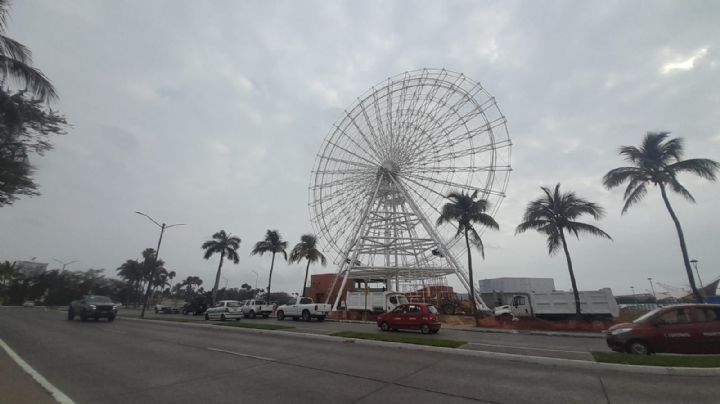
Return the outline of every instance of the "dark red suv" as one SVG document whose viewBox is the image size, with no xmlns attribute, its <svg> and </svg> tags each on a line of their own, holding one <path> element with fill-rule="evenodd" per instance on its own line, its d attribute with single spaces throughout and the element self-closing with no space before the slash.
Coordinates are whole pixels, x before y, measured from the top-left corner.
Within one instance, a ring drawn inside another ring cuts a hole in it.
<svg viewBox="0 0 720 404">
<path fill-rule="evenodd" d="M 685 304 L 659 308 L 647 313 L 630 323 L 617 324 L 609 329 L 606 336 L 608 346 L 614 351 L 638 354 L 663 353 L 710 354 L 720 354 L 720 305 L 712 304 Z"/>
<path fill-rule="evenodd" d="M 441 326 L 438 310 L 430 304 L 420 303 L 410 303 L 400 305 L 390 312 L 382 314 L 377 318 L 377 325 L 384 331 L 403 329 L 419 330 L 424 334 L 434 334 L 438 332 Z"/>
</svg>

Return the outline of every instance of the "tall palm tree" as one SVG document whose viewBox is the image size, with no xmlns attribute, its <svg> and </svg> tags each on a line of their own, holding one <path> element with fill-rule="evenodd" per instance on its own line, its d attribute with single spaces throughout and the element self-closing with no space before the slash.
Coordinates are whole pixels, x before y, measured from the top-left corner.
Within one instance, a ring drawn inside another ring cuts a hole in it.
<svg viewBox="0 0 720 404">
<path fill-rule="evenodd" d="M 634 146 L 622 146 L 619 150 L 619 155 L 625 158 L 633 166 L 621 167 L 611 170 L 604 176 L 603 181 L 604 186 L 610 189 L 628 182 L 623 198 L 625 202 L 622 211 L 622 215 L 633 205 L 643 199 L 647 192 L 648 185 L 659 187 L 665 205 L 675 225 L 679 240 L 686 272 L 695 299 L 699 302 L 705 301 L 697 289 L 691 269 L 689 257 L 682 227 L 671 205 L 667 195 L 667 187 L 681 195 L 687 200 L 694 203 L 695 199 L 685 187 L 679 183 L 677 176 L 681 173 L 687 173 L 694 174 L 711 181 L 716 181 L 720 163 L 709 159 L 692 159 L 682 160 L 684 149 L 683 138 L 676 138 L 668 139 L 669 132 L 648 132 L 639 148 Z"/>
<path fill-rule="evenodd" d="M 43 101 L 47 101 L 57 98 L 56 92 L 53 86 L 47 77 L 38 69 L 31 66 L 32 59 L 30 50 L 22 44 L 10 38 L 5 35 L 7 25 L 9 4 L 9 0 L 0 0 L 0 78 L 3 85 L 8 78 L 12 78 L 19 83 L 25 85 L 26 90 Z"/>
<path fill-rule="evenodd" d="M 125 279 L 132 292 L 134 299 L 138 299 L 138 295 L 137 292 L 142 282 L 144 275 L 144 268 L 142 264 L 136 260 L 127 259 L 126 262 L 116 269 L 119 276 Z M 130 303 L 126 301 L 125 304 Z"/>
<path fill-rule="evenodd" d="M 576 315 L 581 316 L 580 300 L 572 263 L 565 236 L 566 232 L 579 238 L 579 233 L 585 233 L 613 240 L 607 233 L 595 226 L 574 220 L 588 213 L 597 221 L 604 216 L 604 209 L 600 206 L 579 197 L 573 192 L 561 193 L 559 182 L 552 191 L 546 187 L 540 187 L 545 195 L 529 203 L 523 217 L 523 222 L 516 229 L 516 235 L 530 229 L 534 229 L 543 234 L 547 235 L 547 243 L 549 255 L 554 255 L 562 245 L 566 258 L 572 285 L 576 308 Z"/>
<path fill-rule="evenodd" d="M 307 259 L 306 271 L 301 296 L 305 296 L 308 273 L 310 264 L 320 261 L 321 265 L 325 266 L 327 262 L 325 257 L 317 248 L 317 239 L 315 235 L 311 234 L 306 234 L 301 236 L 301 241 L 294 246 L 290 253 L 289 262 L 292 263 L 298 263 L 303 259 Z"/>
<path fill-rule="evenodd" d="M 207 241 L 202 244 L 202 249 L 205 250 L 204 257 L 207 261 L 213 254 L 220 253 L 220 259 L 213 288 L 212 293 L 212 303 L 216 303 L 217 292 L 221 275 L 221 270 L 225 257 L 237 264 L 239 261 L 239 257 L 237 253 L 241 240 L 241 239 L 235 236 L 232 236 L 223 230 L 221 230 L 212 235 L 212 239 Z"/>
<path fill-rule="evenodd" d="M 267 291 L 267 301 L 270 302 L 271 283 L 273 270 L 274 266 L 275 256 L 276 253 L 281 253 L 286 261 L 287 259 L 287 254 L 285 250 L 287 247 L 288 243 L 282 240 L 280 233 L 276 230 L 267 230 L 264 240 L 258 241 L 251 252 L 251 256 L 258 254 L 262 256 L 265 253 L 272 253 L 272 258 Z"/>
<path fill-rule="evenodd" d="M 455 237 L 464 236 L 466 242 L 470 289 L 470 299 L 472 303 L 473 313 L 477 324 L 477 308 L 475 302 L 475 291 L 471 251 L 470 245 L 471 243 L 480 250 L 482 258 L 485 259 L 484 246 L 481 237 L 473 225 L 478 224 L 490 229 L 498 230 L 499 226 L 492 216 L 486 213 L 490 205 L 488 201 L 484 199 L 477 199 L 478 190 L 470 194 L 463 192 L 451 192 L 446 196 L 450 201 L 443 205 L 440 216 L 438 218 L 436 224 L 440 225 L 447 222 L 457 222 L 457 230 Z"/>
</svg>

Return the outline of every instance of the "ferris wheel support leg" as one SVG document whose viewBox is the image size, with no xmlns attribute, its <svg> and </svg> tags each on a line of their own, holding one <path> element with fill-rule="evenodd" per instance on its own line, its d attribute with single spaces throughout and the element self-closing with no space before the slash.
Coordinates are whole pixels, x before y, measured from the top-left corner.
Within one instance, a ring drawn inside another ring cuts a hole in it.
<svg viewBox="0 0 720 404">
<path fill-rule="evenodd" d="M 463 285 L 467 289 L 469 294 L 470 289 L 469 280 L 467 279 L 467 275 L 454 257 L 442 241 L 440 237 L 423 213 L 415 203 L 399 180 L 393 176 L 390 177 L 396 186 L 403 194 L 407 202 L 414 211 L 420 222 L 441 251 L 450 265 L 453 269 Z M 481 310 L 486 311 L 490 310 L 483 300 L 477 289 L 474 298 L 474 304 Z"/>
<path fill-rule="evenodd" d="M 381 181 L 378 181 L 372 196 L 370 199 L 358 224 L 357 230 L 354 235 L 352 243 L 344 256 L 346 260 L 359 241 L 364 229 L 365 229 L 368 215 L 373 204 L 377 196 L 378 191 L 380 187 Z M 345 286 L 350 272 L 357 259 L 359 253 L 356 249 L 349 263 L 345 261 L 341 263 L 340 268 L 336 277 L 328 294 L 328 301 L 333 291 L 338 278 L 342 271 L 342 269 L 347 263 L 347 270 L 340 287 L 334 304 L 331 311 L 336 311 L 339 303 L 340 297 Z"/>
</svg>

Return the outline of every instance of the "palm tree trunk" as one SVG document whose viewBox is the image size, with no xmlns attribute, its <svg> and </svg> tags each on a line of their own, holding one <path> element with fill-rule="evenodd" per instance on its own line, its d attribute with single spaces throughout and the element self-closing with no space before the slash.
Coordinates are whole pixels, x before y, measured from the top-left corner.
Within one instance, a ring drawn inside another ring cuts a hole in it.
<svg viewBox="0 0 720 404">
<path fill-rule="evenodd" d="M 695 298 L 698 303 L 705 303 L 704 297 L 700 293 L 696 286 L 690 264 L 689 260 L 689 256 L 686 245 L 682 228 L 680 223 L 673 209 L 667 196 L 665 188 L 663 184 L 659 184 L 661 192 L 661 194 L 667 209 L 675 225 L 679 239 L 683 257 L 684 264 L 690 285 L 692 291 Z"/>
<path fill-rule="evenodd" d="M 219 265 L 217 270 L 216 277 L 213 289 L 212 296 L 212 304 L 215 305 L 217 296 L 217 291 L 221 274 L 221 270 L 223 263 L 225 253 L 223 251 L 221 254 L 221 258 L 219 262 Z"/>
<path fill-rule="evenodd" d="M 274 266 L 275 252 L 273 252 L 269 277 L 268 283 L 267 294 L 267 304 L 271 304 L 270 301 L 270 297 L 271 283 L 273 270 Z"/>
<path fill-rule="evenodd" d="M 470 249 L 468 230 L 466 227 L 465 232 L 465 238 L 467 250 L 468 267 L 470 288 L 470 301 L 471 303 L 473 316 L 475 320 L 475 325 L 478 326 L 479 324 L 477 313 L 477 309 L 475 299 L 475 293 L 473 271 L 472 266 L 471 247 Z"/>
<path fill-rule="evenodd" d="M 575 301 L 576 311 L 577 317 L 581 316 L 581 308 L 579 294 L 573 269 L 571 259 L 564 234 L 564 230 L 561 228 L 559 229 L 560 233 L 561 239 L 566 257 L 569 272 Z"/>
<path fill-rule="evenodd" d="M 306 287 L 308 274 L 309 270 L 310 261 L 308 258 L 307 262 L 306 271 L 303 285 L 301 298 L 302 297 L 305 297 Z"/>
</svg>

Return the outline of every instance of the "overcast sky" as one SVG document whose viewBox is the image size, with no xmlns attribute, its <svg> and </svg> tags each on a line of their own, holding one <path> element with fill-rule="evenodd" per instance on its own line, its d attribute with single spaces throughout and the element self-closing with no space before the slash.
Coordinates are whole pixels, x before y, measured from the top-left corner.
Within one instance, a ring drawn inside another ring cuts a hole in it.
<svg viewBox="0 0 720 404">
<path fill-rule="evenodd" d="M 513 234 L 528 201 L 539 196 L 539 186 L 556 183 L 606 207 L 609 215 L 599 223 L 615 240 L 588 238 L 568 241 L 580 289 L 610 287 L 618 294 L 649 290 L 648 278 L 681 288 L 687 285 L 675 229 L 657 191 L 650 192 L 645 201 L 621 217 L 622 189 L 606 191 L 600 179 L 610 169 L 624 164 L 616 154 L 618 146 L 638 144 L 647 130 L 667 130 L 686 139 L 687 157 L 720 158 L 720 3 L 708 1 L 497 2 L 215 1 L 82 1 L 36 0 L 14 2 L 8 34 L 31 48 L 36 66 L 53 80 L 61 99 L 52 106 L 65 114 L 73 127 L 44 158 L 34 158 L 42 196 L 24 199 L 0 210 L 0 259 L 49 262 L 79 260 L 71 269 L 104 268 L 109 275 L 126 259 L 137 258 L 145 247 L 155 247 L 160 229 L 133 211 L 142 211 L 163 222 L 188 224 L 166 231 L 160 255 L 179 278 L 199 274 L 211 288 L 218 259 L 203 260 L 200 245 L 220 228 L 242 237 L 239 265 L 226 265 L 223 274 L 231 288 L 256 281 L 252 270 L 259 272 L 258 286 L 266 287 L 270 257 L 249 257 L 250 250 L 268 228 L 278 229 L 291 245 L 311 229 L 307 204 L 310 170 L 325 136 L 344 109 L 371 86 L 398 73 L 425 67 L 448 68 L 482 83 L 504 111 L 513 143 L 511 176 L 505 201 L 496 216 L 502 230 L 485 233 L 486 260 L 475 259 L 476 278 L 511 276 L 553 277 L 559 290 L 571 287 L 563 255 L 548 257 L 543 237 L 537 233 Z M 720 276 L 718 240 L 720 185 L 687 176 L 682 181 L 699 202 L 695 204 L 670 196 L 686 234 L 691 257 L 698 259 L 704 282 Z M 298 291 L 305 266 L 279 264 L 274 273 L 273 290 Z M 313 267 L 313 274 L 337 270 Z"/>
</svg>

